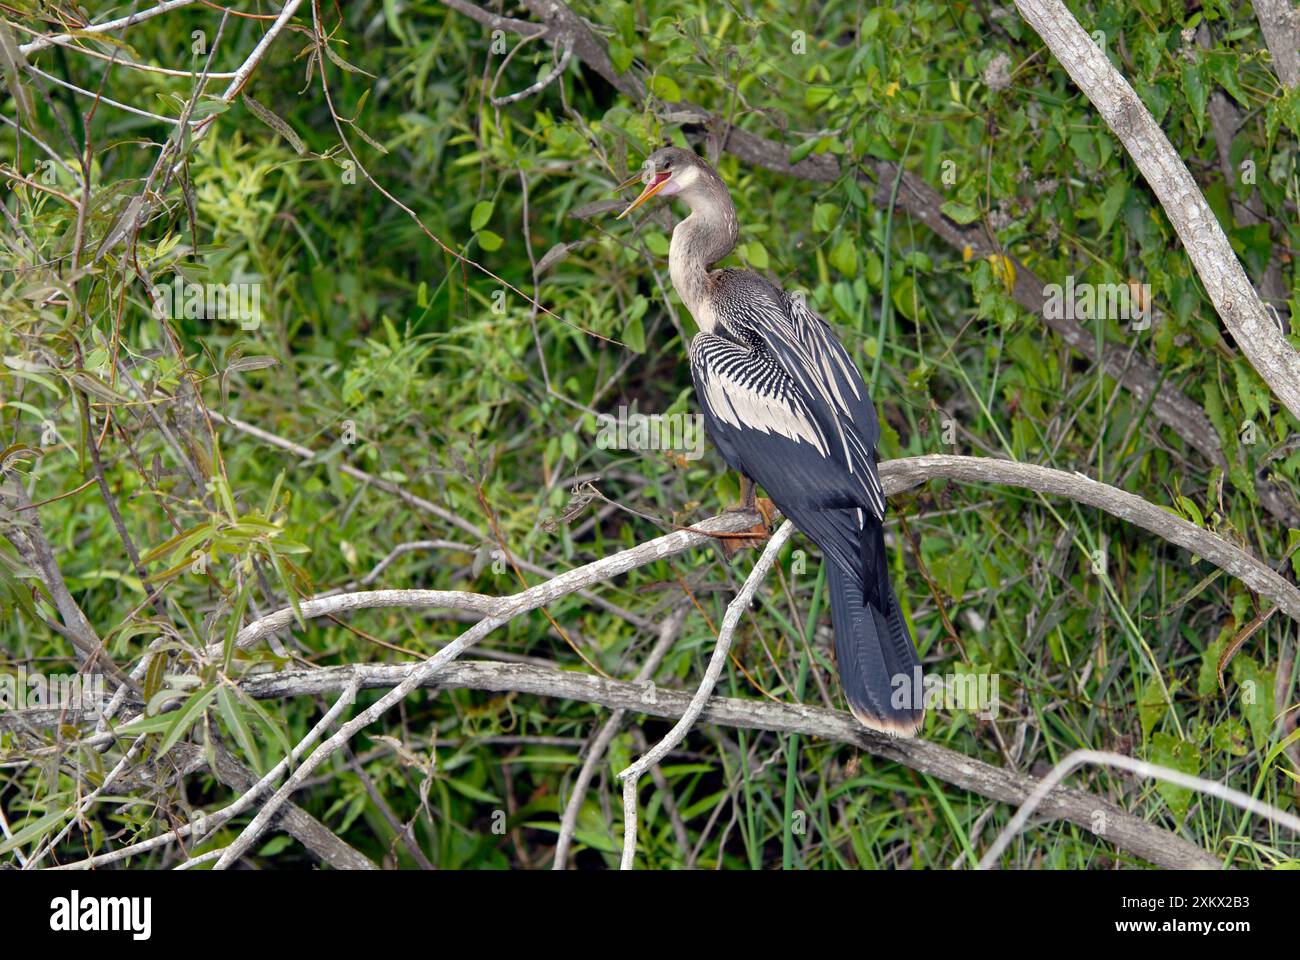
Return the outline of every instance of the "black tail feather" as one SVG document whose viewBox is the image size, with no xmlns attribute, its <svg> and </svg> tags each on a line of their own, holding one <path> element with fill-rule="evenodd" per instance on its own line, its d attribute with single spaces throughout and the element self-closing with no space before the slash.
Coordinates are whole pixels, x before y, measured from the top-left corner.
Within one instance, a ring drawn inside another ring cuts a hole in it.
<svg viewBox="0 0 1300 960">
<path fill-rule="evenodd" d="M 915 736 L 925 719 L 919 659 L 889 579 L 882 527 L 869 519 L 861 535 L 861 570 L 847 571 L 831 561 L 828 579 L 838 669 L 851 711 L 866 727 L 896 736 Z"/>
</svg>

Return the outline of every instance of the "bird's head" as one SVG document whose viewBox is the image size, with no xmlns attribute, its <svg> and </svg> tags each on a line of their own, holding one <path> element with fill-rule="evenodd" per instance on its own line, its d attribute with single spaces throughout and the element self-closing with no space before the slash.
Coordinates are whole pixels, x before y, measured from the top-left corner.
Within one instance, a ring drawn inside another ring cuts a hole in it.
<svg viewBox="0 0 1300 960">
<path fill-rule="evenodd" d="M 704 161 L 691 151 L 676 147 L 663 147 L 650 154 L 645 161 L 639 174 L 619 186 L 628 186 L 639 181 L 644 184 L 642 192 L 617 218 L 623 218 L 656 195 L 677 196 L 693 208 L 701 201 L 720 190 L 725 195 L 726 189 L 720 177 Z"/>
</svg>

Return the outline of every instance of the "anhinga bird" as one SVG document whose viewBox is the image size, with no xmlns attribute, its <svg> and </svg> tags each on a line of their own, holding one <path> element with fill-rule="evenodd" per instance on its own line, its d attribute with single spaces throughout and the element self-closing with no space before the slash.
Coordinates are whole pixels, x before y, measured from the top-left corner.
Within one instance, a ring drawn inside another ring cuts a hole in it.
<svg viewBox="0 0 1300 960">
<path fill-rule="evenodd" d="M 754 509 L 754 484 L 761 485 L 781 512 L 822 549 L 826 561 L 838 668 L 850 708 L 864 726 L 894 735 L 912 736 L 920 729 L 924 715 L 922 699 L 914 684 L 920 664 L 889 577 L 882 522 L 887 508 L 874 457 L 880 425 L 862 376 L 829 325 L 803 302 L 748 269 L 709 269 L 733 251 L 739 234 L 735 209 L 724 181 L 707 163 L 688 150 L 666 147 L 651 153 L 643 168 L 644 190 L 619 217 L 623 217 L 657 195 L 679 198 L 691 211 L 672 231 L 668 264 L 674 286 L 700 328 L 689 347 L 691 372 L 708 431 L 726 463 L 741 474 L 745 508 Z"/>
</svg>

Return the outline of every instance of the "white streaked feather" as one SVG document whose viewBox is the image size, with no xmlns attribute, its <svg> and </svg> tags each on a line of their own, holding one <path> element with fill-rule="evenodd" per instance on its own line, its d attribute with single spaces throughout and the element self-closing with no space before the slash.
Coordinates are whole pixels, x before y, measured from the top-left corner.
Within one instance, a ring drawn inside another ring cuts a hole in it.
<svg viewBox="0 0 1300 960">
<path fill-rule="evenodd" d="M 765 392 L 754 384 L 715 367 L 704 381 L 705 401 L 718 419 L 734 427 L 754 429 L 764 433 L 774 433 L 796 442 L 807 442 L 824 457 L 829 455 L 826 444 L 818 427 L 801 405 L 786 398 Z"/>
<path fill-rule="evenodd" d="M 856 424 L 855 413 L 864 396 L 861 376 L 828 326 L 796 298 L 786 297 L 757 278 L 746 288 L 724 287 L 709 305 L 710 315 L 691 345 L 691 361 L 700 368 L 701 399 L 722 422 L 732 427 L 776 434 L 797 442 L 807 442 L 824 457 L 842 464 L 871 513 L 882 520 L 886 509 L 884 493 L 874 467 L 875 453 L 863 432 L 875 424 Z M 726 331 L 722 338 L 713 333 L 718 324 Z"/>
<path fill-rule="evenodd" d="M 790 313 L 777 304 L 760 301 L 754 304 L 755 319 L 759 320 L 764 331 L 779 338 L 786 348 L 800 360 L 792 372 L 806 393 L 822 401 L 831 409 L 846 417 L 852 417 L 852 412 L 840 389 L 838 377 L 832 367 L 832 361 L 839 366 L 841 375 L 852 387 L 856 396 L 858 389 L 846 366 L 846 361 L 834 344 L 827 342 L 819 320 L 795 298 L 789 298 Z M 855 459 L 842 421 L 836 416 L 835 428 L 846 467 L 851 475 L 858 473 Z"/>
</svg>

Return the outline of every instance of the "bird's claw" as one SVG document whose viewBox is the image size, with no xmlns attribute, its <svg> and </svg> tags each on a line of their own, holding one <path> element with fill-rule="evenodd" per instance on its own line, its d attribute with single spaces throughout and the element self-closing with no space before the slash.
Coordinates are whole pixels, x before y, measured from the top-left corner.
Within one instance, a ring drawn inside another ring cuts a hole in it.
<svg viewBox="0 0 1300 960">
<path fill-rule="evenodd" d="M 769 498 L 756 498 L 752 506 L 741 504 L 727 509 L 724 513 L 737 513 L 752 514 L 756 512 L 760 515 L 760 521 L 750 528 L 719 538 L 719 543 L 726 559 L 730 561 L 741 550 L 760 546 L 769 537 L 773 520 L 777 511 L 774 503 Z"/>
</svg>

